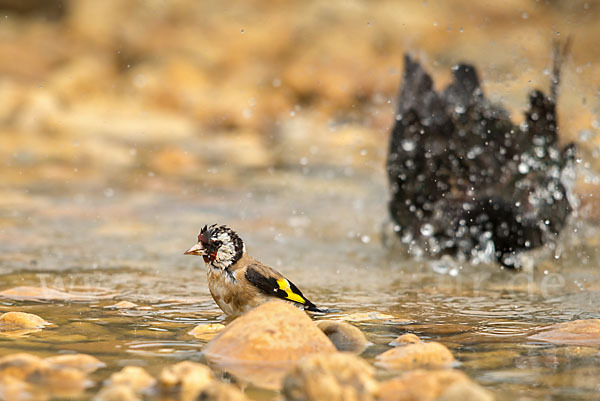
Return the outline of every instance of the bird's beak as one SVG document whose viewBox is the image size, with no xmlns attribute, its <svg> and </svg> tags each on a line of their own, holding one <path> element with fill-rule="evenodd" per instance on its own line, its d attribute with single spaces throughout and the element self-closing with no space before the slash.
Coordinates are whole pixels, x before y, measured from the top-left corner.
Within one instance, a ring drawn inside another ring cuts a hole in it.
<svg viewBox="0 0 600 401">
<path fill-rule="evenodd" d="M 202 256 L 206 254 L 206 252 L 202 245 L 199 243 L 196 244 L 185 252 L 184 251 L 184 255 L 191 255 Z"/>
</svg>

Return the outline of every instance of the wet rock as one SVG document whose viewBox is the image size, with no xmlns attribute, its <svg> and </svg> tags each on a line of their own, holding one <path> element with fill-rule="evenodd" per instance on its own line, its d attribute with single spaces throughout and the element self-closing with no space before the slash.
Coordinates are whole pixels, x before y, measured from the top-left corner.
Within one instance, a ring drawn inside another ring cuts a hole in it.
<svg viewBox="0 0 600 401">
<path fill-rule="evenodd" d="M 452 385 L 437 398 L 436 401 L 493 401 L 494 399 L 493 395 L 488 391 L 475 383 L 470 381 L 468 382 L 458 382 Z"/>
<path fill-rule="evenodd" d="M 505 266 L 520 267 L 519 253 L 556 240 L 572 210 L 568 192 L 573 185 L 575 149 L 573 145 L 559 147 L 555 94 L 561 57 L 557 52 L 551 97 L 535 90 L 530 96 L 530 107 L 525 116 L 525 123 L 515 126 L 503 106 L 490 102 L 484 95 L 474 66 L 462 64 L 453 67 L 453 82 L 441 93 L 436 92 L 431 78 L 420 65 L 409 56 L 405 56 L 404 79 L 388 154 L 387 169 L 392 198 L 389 204 L 390 215 L 396 226 L 394 230 L 411 252 L 438 257 L 448 254 L 475 260 L 488 261 L 496 260 Z"/>
<path fill-rule="evenodd" d="M 135 366 L 126 366 L 120 371 L 111 375 L 109 381 L 112 386 L 125 386 L 133 389 L 137 394 L 148 390 L 156 385 L 157 380 L 153 377 L 143 368 Z"/>
<path fill-rule="evenodd" d="M 339 351 L 345 351 L 357 354 L 360 354 L 365 349 L 368 344 L 368 342 L 364 334 L 357 328 L 347 323 L 334 321 L 317 321 L 317 327 L 323 331 Z"/>
<path fill-rule="evenodd" d="M 32 374 L 37 371 L 41 371 L 43 369 L 47 369 L 48 365 L 43 359 L 31 354 L 23 353 L 14 353 L 0 358 L 0 377 L 12 377 L 19 380 L 24 381 Z"/>
<path fill-rule="evenodd" d="M 0 315 L 0 329 L 3 329 L 4 327 L 19 328 L 41 328 L 49 324 L 49 323 L 42 318 L 34 314 L 19 312 L 10 312 Z"/>
<path fill-rule="evenodd" d="M 95 357 L 90 355 L 77 353 L 79 354 L 68 354 L 58 355 L 46 358 L 45 361 L 57 367 L 67 367 L 75 369 L 88 374 L 106 366 L 107 365 Z"/>
<path fill-rule="evenodd" d="M 113 305 L 105 306 L 106 309 L 131 309 L 136 308 L 139 306 L 138 305 L 132 302 L 126 301 L 121 301 Z"/>
<path fill-rule="evenodd" d="M 50 324 L 42 318 L 34 314 L 19 312 L 8 312 L 0 315 L 0 334 L 8 336 L 19 336 L 33 333 L 39 331 L 44 327 Z"/>
<path fill-rule="evenodd" d="M 293 306 L 281 301 L 270 301 L 246 313 L 229 324 L 220 334 L 207 344 L 203 351 L 209 363 L 228 371 L 241 378 L 267 388 L 278 388 L 282 378 L 295 361 L 312 354 L 337 352 L 335 346 L 304 312 Z"/>
<path fill-rule="evenodd" d="M 126 385 L 116 385 L 103 388 L 93 399 L 95 401 L 140 401 L 141 397 L 137 394 L 133 388 Z"/>
<path fill-rule="evenodd" d="M 200 391 L 198 395 L 195 400 L 198 401 L 247 401 L 248 399 L 242 391 L 230 384 L 219 382 L 213 382 L 211 385 Z"/>
<path fill-rule="evenodd" d="M 181 401 L 191 401 L 196 399 L 201 391 L 209 386 L 215 379 L 211 369 L 204 365 L 197 363 L 188 361 L 184 361 L 163 369 L 160 375 L 159 380 L 161 391 L 168 394 L 177 393 Z"/>
<path fill-rule="evenodd" d="M 9 377 L 0 376 L 0 399 L 8 401 L 16 400 L 19 401 L 33 401 L 46 399 L 46 397 L 39 396 L 39 394 L 35 394 L 35 392 L 31 385 L 15 378 L 8 376 Z"/>
<path fill-rule="evenodd" d="M 84 391 L 91 383 L 88 379 L 85 372 L 76 368 L 52 364 L 46 360 L 30 354 L 22 353 L 16 353 L 0 358 L 0 378 L 3 382 L 6 379 L 20 381 L 34 387 L 34 389 L 42 389 L 47 393 L 57 396 L 74 396 Z"/>
<path fill-rule="evenodd" d="M 96 300 L 109 299 L 114 297 L 119 294 L 107 292 L 105 289 L 97 288 L 87 288 L 84 293 L 68 293 L 48 287 L 20 286 L 0 291 L 0 297 L 16 300 L 23 301 L 92 301 Z"/>
<path fill-rule="evenodd" d="M 398 337 L 390 343 L 390 345 L 395 346 L 405 345 L 410 344 L 417 344 L 422 343 L 422 341 L 419 337 L 414 334 L 410 333 L 408 333 Z"/>
<path fill-rule="evenodd" d="M 409 370 L 423 367 L 434 368 L 440 368 L 449 367 L 456 362 L 451 352 L 445 345 L 435 342 L 423 342 L 417 336 L 411 335 L 406 335 L 401 338 L 398 346 L 387 351 L 377 356 L 375 365 L 386 369 L 397 370 Z"/>
<path fill-rule="evenodd" d="M 348 353 L 333 353 L 308 356 L 297 363 L 285 378 L 283 385 L 283 393 L 288 401 L 313 401 L 326 400 L 349 401 L 366 401 L 373 400 L 373 394 L 377 388 L 377 384 L 373 377 L 375 371 L 365 360 Z"/>
<path fill-rule="evenodd" d="M 528 338 L 535 340 L 548 342 L 556 344 L 591 346 L 600 346 L 600 319 L 589 319 L 585 320 L 577 320 L 569 322 L 556 324 L 548 327 L 542 331 Z"/>
<path fill-rule="evenodd" d="M 446 370 L 434 371 L 417 370 L 407 373 L 397 378 L 391 379 L 380 383 L 377 393 L 377 401 L 430 401 L 443 400 L 448 401 L 452 400 L 459 401 L 475 400 L 480 401 L 490 401 L 494 399 L 487 391 L 473 382 L 462 372 L 455 370 Z M 473 398 L 474 394 L 481 398 Z"/>
<path fill-rule="evenodd" d="M 221 331 L 226 327 L 222 324 L 216 323 L 211 323 L 207 324 L 202 324 L 198 325 L 187 334 L 189 334 L 201 340 L 208 341 L 213 338 Z"/>
</svg>

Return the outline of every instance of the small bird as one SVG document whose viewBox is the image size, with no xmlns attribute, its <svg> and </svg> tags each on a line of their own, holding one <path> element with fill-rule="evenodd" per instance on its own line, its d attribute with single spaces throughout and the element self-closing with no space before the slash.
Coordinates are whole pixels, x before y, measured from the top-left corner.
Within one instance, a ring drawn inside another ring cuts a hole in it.
<svg viewBox="0 0 600 401">
<path fill-rule="evenodd" d="M 226 315 L 235 317 L 273 298 L 278 298 L 289 302 L 308 311 L 317 312 L 323 312 L 310 302 L 294 284 L 277 271 L 266 265 L 254 259 L 247 254 L 244 242 L 232 229 L 226 226 L 213 224 L 202 228 L 198 237 L 198 242 L 183 254 L 201 256 L 208 266 L 207 275 L 209 290 L 216 303 Z"/>
</svg>

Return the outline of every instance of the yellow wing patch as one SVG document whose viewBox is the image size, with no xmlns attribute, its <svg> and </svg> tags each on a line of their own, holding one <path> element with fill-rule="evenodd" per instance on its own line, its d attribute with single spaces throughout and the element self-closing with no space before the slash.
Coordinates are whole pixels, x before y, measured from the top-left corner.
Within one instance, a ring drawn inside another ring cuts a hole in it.
<svg viewBox="0 0 600 401">
<path fill-rule="evenodd" d="M 286 298 L 289 300 L 303 304 L 307 303 L 306 302 L 306 301 L 303 297 L 298 294 L 294 293 L 292 289 L 291 290 L 289 281 L 284 278 L 277 280 L 277 283 L 280 289 L 286 292 L 287 296 Z"/>
</svg>

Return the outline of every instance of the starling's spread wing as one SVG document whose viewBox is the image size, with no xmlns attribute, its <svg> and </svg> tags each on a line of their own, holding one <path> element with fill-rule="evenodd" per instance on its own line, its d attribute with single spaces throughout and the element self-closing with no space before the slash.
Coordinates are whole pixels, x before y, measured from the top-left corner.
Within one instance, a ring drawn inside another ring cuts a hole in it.
<svg viewBox="0 0 600 401">
<path fill-rule="evenodd" d="M 315 305 L 303 296 L 302 292 L 290 281 L 266 266 L 258 264 L 252 264 L 246 269 L 245 276 L 247 280 L 265 294 L 271 296 L 297 303 L 303 305 L 305 309 L 312 311 L 318 311 Z"/>
</svg>

